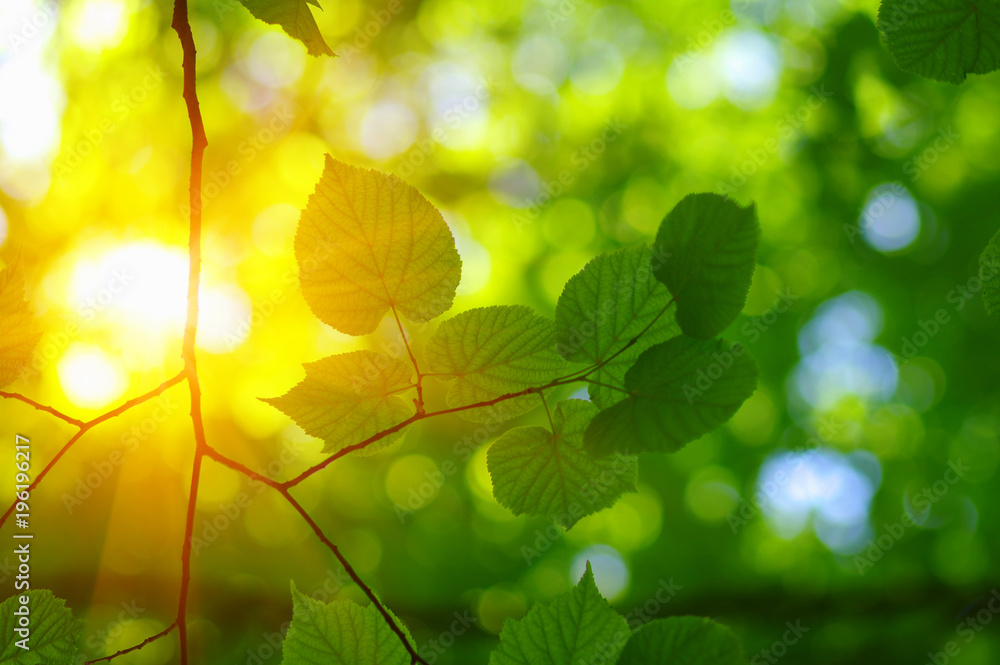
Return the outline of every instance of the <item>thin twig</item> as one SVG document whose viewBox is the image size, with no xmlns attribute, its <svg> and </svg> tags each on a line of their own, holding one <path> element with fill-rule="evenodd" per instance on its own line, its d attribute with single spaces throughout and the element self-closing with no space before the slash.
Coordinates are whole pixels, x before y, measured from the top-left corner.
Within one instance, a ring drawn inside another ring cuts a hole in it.
<svg viewBox="0 0 1000 665">
<path fill-rule="evenodd" d="M 0 397 L 7 399 L 14 399 L 19 400 L 30 405 L 36 409 L 51 414 L 68 423 L 79 427 L 83 426 L 84 422 L 67 415 L 52 407 L 41 404 L 29 398 L 18 393 L 0 391 Z"/>
<path fill-rule="evenodd" d="M 139 650 L 151 643 L 169 634 L 176 626 L 176 621 L 158 633 L 146 639 L 142 642 L 136 645 L 121 650 L 111 655 L 94 660 L 86 661 L 84 665 L 92 665 L 103 662 L 109 662 L 118 657 L 126 654 L 130 652 Z"/>
</svg>

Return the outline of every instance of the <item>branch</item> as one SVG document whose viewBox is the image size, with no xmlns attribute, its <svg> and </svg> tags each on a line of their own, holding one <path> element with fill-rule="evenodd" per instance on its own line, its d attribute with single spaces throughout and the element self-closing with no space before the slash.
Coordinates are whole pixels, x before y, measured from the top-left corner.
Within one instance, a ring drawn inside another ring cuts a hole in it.
<svg viewBox="0 0 1000 665">
<path fill-rule="evenodd" d="M 232 469 L 245 475 L 249 478 L 261 481 L 277 491 L 303 518 L 321 541 L 335 556 L 351 578 L 363 591 L 380 612 L 392 631 L 396 634 L 409 654 L 412 663 L 427 664 L 408 641 L 402 629 L 373 591 L 361 578 L 339 549 L 325 534 L 316 522 L 291 494 L 289 488 L 278 482 L 266 477 L 227 457 L 208 445 L 206 452 L 207 456 Z"/>
<path fill-rule="evenodd" d="M 169 634 L 176 626 L 176 621 L 160 632 L 148 638 L 142 642 L 131 647 L 120 650 L 112 655 L 93 660 L 86 661 L 84 665 L 92 665 L 106 661 L 109 662 L 118 657 L 133 651 L 136 651 L 157 640 Z"/>
<path fill-rule="evenodd" d="M 52 407 L 41 404 L 31 399 L 20 394 L 0 391 L 0 397 L 8 399 L 14 399 L 19 400 L 32 406 L 37 410 L 49 413 L 66 422 L 81 428 L 84 422 L 69 416 Z"/>
<path fill-rule="evenodd" d="M 149 392 L 127 401 L 118 407 L 95 418 L 85 423 L 81 423 L 78 430 L 46 465 L 29 485 L 28 489 L 29 493 L 36 488 L 65 454 L 83 435 L 101 423 L 123 414 L 130 409 L 159 395 L 169 388 L 184 380 L 186 373 L 182 372 L 165 381 Z M 13 513 L 16 502 L 14 500 L 0 518 L 0 528 L 2 528 L 9 516 Z"/>
<path fill-rule="evenodd" d="M 189 234 L 189 277 L 187 297 L 187 312 L 182 351 L 191 399 L 191 415 L 195 440 L 195 447 L 181 558 L 181 579 L 176 623 L 178 630 L 181 665 L 188 664 L 186 610 L 190 581 L 191 548 L 202 458 L 207 448 L 202 412 L 201 391 L 198 375 L 195 351 L 198 321 L 198 295 L 201 273 L 202 216 L 201 189 L 204 153 L 207 143 L 196 87 L 196 49 L 188 17 L 187 0 L 175 0 L 171 26 L 178 35 L 182 48 L 183 93 L 192 134 L 192 145 L 189 188 L 190 215 Z"/>
</svg>

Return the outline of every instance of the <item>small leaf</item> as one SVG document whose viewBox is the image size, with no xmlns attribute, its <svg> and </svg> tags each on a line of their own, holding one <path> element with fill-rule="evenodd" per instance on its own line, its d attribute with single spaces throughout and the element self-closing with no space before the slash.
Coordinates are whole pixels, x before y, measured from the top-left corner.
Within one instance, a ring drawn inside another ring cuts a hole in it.
<svg viewBox="0 0 1000 665">
<path fill-rule="evenodd" d="M 746 661 L 739 641 L 729 628 L 706 618 L 689 616 L 653 620 L 640 628 L 632 635 L 621 654 L 616 665 L 642 665 L 680 663 L 687 665 L 745 665 Z"/>
<path fill-rule="evenodd" d="M 325 323 L 346 334 L 361 335 L 374 331 L 384 316 L 393 308 L 413 322 L 426 322 L 450 309 L 461 274 L 461 262 L 452 236 L 439 211 L 414 188 L 393 175 L 354 167 L 335 160 L 328 155 L 324 172 L 301 217 L 295 238 L 295 248 L 303 294 L 312 311 Z"/>
<path fill-rule="evenodd" d="M 883 34 L 888 49 L 900 69 L 931 79 L 956 84 L 963 82 L 969 73 L 982 74 L 994 71 L 1000 67 L 1000 4 L 993 0 L 974 2 L 966 0 L 883 0 L 878 12 L 877 27 Z"/>
<path fill-rule="evenodd" d="M 74 618 L 70 609 L 65 606 L 65 602 L 47 590 L 32 590 L 6 599 L 0 606 L 0 636 L 3 646 L 0 652 L 0 663 L 7 665 L 72 665 L 76 660 L 77 646 L 80 636 L 83 622 Z M 27 650 L 17 644 L 25 636 L 14 631 L 22 627 L 18 620 L 24 615 L 14 614 L 23 606 L 20 602 L 21 596 L 27 596 L 30 628 L 30 633 L 25 643 Z"/>
<path fill-rule="evenodd" d="M 759 229 L 754 204 L 744 208 L 724 196 L 708 193 L 688 195 L 680 201 L 661 223 L 655 242 L 655 252 L 668 257 L 656 271 L 656 277 L 665 284 L 677 300 L 677 321 L 684 334 L 703 339 L 712 338 L 726 328 L 743 309 L 755 265 L 755 255 Z"/>
<path fill-rule="evenodd" d="M 757 375 L 756 365 L 745 353 L 745 348 L 719 340 L 706 341 L 682 335 L 646 350 L 625 376 L 625 387 L 632 395 L 598 414 L 585 432 L 585 447 L 594 454 L 653 452 L 675 452 L 685 444 L 713 430 L 728 420 L 755 390 Z"/>
<path fill-rule="evenodd" d="M 319 3 L 315 0 L 240 0 L 253 16 L 269 24 L 278 25 L 289 35 L 305 45 L 309 54 L 317 57 L 323 55 L 334 56 L 333 52 L 324 40 L 316 22 L 308 6 L 310 4 L 320 9 Z"/>
<path fill-rule="evenodd" d="M 993 317 L 1000 317 L 1000 267 L 1000 230 L 991 239 L 980 258 L 979 277 L 982 283 L 983 302 L 988 314 Z"/>
<path fill-rule="evenodd" d="M 597 589 L 589 560 L 585 572 L 577 587 L 547 603 L 536 603 L 521 620 L 506 619 L 500 634 L 500 644 L 490 657 L 489 665 L 576 665 L 580 663 L 613 663 L 629 637 L 628 625 L 624 618 L 613 610 Z"/>
<path fill-rule="evenodd" d="M 15 260 L 0 272 L 0 330 L 3 334 L 0 338 L 0 389 L 15 381 L 27 366 L 42 333 L 25 298 L 25 287 L 22 267 L 19 258 Z"/>
<path fill-rule="evenodd" d="M 413 370 L 409 363 L 382 353 L 363 350 L 327 357 L 304 365 L 307 377 L 287 393 L 278 397 L 261 399 L 291 417 L 306 433 L 325 440 L 324 452 L 336 452 L 366 439 L 407 419 L 416 411 L 412 404 L 393 394 L 413 386 Z M 368 453 L 385 447 L 402 436 L 403 432 L 396 432 L 365 448 Z"/>
<path fill-rule="evenodd" d="M 548 383 L 565 370 L 566 364 L 556 351 L 554 323 L 525 306 L 494 306 L 468 310 L 442 323 L 427 345 L 426 352 L 431 372 L 455 376 L 447 395 L 447 401 L 450 407 L 462 407 Z M 463 417 L 479 422 L 507 420 L 541 405 L 537 395 L 530 394 L 505 400 L 489 408 L 478 408 L 462 412 Z"/>
<path fill-rule="evenodd" d="M 335 600 L 325 604 L 298 591 L 292 583 L 293 617 L 282 646 L 282 665 L 410 665 L 411 659 L 402 643 L 374 604 L 363 607 L 355 602 Z M 411 636 L 405 627 L 397 620 L 407 640 L 412 642 Z"/>
<path fill-rule="evenodd" d="M 511 429 L 496 440 L 488 450 L 487 463 L 493 482 L 493 492 L 499 503 L 518 515 L 524 514 L 546 516 L 568 529 L 583 517 L 614 505 L 623 493 L 636 491 L 637 465 L 635 457 L 620 455 L 597 460 L 583 450 L 583 433 L 593 417 L 598 413 L 598 408 L 586 400 L 566 400 L 557 405 L 554 417 L 555 433 L 541 427 L 524 427 Z"/>
<path fill-rule="evenodd" d="M 607 386 L 622 387 L 626 371 L 644 350 L 679 334 L 671 296 L 667 288 L 653 277 L 653 271 L 666 257 L 656 257 L 643 245 L 602 254 L 589 262 L 582 271 L 570 278 L 558 300 L 556 310 L 557 350 L 568 360 L 588 364 L 604 364 L 589 377 L 598 383 L 589 384 L 590 398 L 600 407 L 610 406 L 624 398 L 623 393 Z"/>
</svg>

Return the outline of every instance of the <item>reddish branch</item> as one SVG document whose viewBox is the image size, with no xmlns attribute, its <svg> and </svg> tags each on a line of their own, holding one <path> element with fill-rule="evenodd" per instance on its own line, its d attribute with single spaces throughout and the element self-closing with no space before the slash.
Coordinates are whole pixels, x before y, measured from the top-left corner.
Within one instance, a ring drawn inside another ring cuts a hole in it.
<svg viewBox="0 0 1000 665">
<path fill-rule="evenodd" d="M 160 632 L 131 647 L 123 649 L 111 655 L 94 660 L 86 661 L 84 665 L 93 665 L 102 662 L 109 662 L 118 657 L 126 654 L 130 652 L 139 650 L 149 644 L 169 634 L 176 626 L 176 622 L 171 624 Z"/>
<path fill-rule="evenodd" d="M 0 391 L 0 397 L 8 399 L 15 399 L 27 403 L 36 409 L 50 414 L 70 424 L 80 427 L 84 426 L 84 422 L 69 416 L 54 408 L 46 405 L 41 404 L 31 399 L 20 394 Z"/>
</svg>

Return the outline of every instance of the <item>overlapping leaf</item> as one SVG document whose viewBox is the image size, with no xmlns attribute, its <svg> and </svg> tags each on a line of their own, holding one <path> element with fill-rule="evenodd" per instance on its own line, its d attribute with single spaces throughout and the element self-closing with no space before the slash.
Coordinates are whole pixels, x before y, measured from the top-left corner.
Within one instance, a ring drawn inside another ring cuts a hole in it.
<svg viewBox="0 0 1000 665">
<path fill-rule="evenodd" d="M 8 598 L 0 606 L 0 642 L 2 646 L 0 653 L 0 663 L 7 665 L 73 665 L 76 661 L 77 646 L 82 628 L 82 621 L 75 619 L 63 600 L 47 590 L 29 590 Z M 30 635 L 25 644 L 30 648 L 24 649 L 16 643 L 25 637 L 14 630 L 21 627 L 17 612 L 21 606 L 19 600 L 20 595 L 26 595 L 29 600 L 28 606 L 30 614 Z"/>
<path fill-rule="evenodd" d="M 756 388 L 757 368 L 742 346 L 716 340 L 706 341 L 682 335 L 645 351 L 625 376 L 625 388 L 631 394 L 624 400 L 598 414 L 585 432 L 585 448 L 597 456 L 617 452 L 673 452 L 726 422 Z"/>
<path fill-rule="evenodd" d="M 24 278 L 20 260 L 16 260 L 0 272 L 0 337 L 0 388 L 5 387 L 17 379 L 30 361 L 33 351 L 41 336 L 41 331 L 25 298 Z"/>
<path fill-rule="evenodd" d="M 982 297 L 987 313 L 994 317 L 1000 317 L 1000 232 L 997 232 L 991 239 L 980 258 L 979 276 L 982 282 Z"/>
<path fill-rule="evenodd" d="M 239 0 L 254 16 L 269 24 L 278 25 L 289 35 L 305 45 L 310 56 L 335 55 L 324 40 L 308 5 L 321 9 L 317 0 Z M 237 0 L 217 0 L 218 3 L 234 2 Z"/>
<path fill-rule="evenodd" d="M 363 441 L 375 434 L 398 424 L 413 414 L 415 410 L 413 406 L 394 394 L 406 389 L 413 384 L 413 369 L 408 363 L 379 352 L 364 350 L 327 357 L 304 365 L 306 378 L 282 396 L 262 399 L 290 416 L 307 433 L 325 440 L 325 452 L 335 452 Z M 402 436 L 402 432 L 396 432 L 363 449 L 370 452 L 383 448 Z"/>
<path fill-rule="evenodd" d="M 350 601 L 335 601 L 324 603 L 300 593 L 292 583 L 293 616 L 282 646 L 282 665 L 410 665 L 411 659 L 399 638 L 392 630 L 375 605 L 362 606 Z M 403 630 L 407 640 L 413 641 L 404 625 Z"/>
<path fill-rule="evenodd" d="M 536 314 L 527 306 L 492 306 L 466 311 L 441 324 L 426 347 L 426 354 L 431 372 L 455 377 L 447 395 L 448 406 L 459 407 L 487 401 L 534 386 L 544 385 L 565 371 L 566 364 L 556 351 L 554 322 Z M 488 408 L 478 408 L 462 412 L 462 416 L 481 422 L 506 420 L 541 405 L 538 396 L 530 394 L 502 401 Z"/>
<path fill-rule="evenodd" d="M 414 322 L 426 322 L 450 308 L 461 276 L 461 262 L 452 236 L 439 211 L 414 188 L 394 175 L 354 167 L 327 157 L 324 172 L 301 217 L 295 239 L 295 248 L 303 294 L 312 311 L 324 322 L 347 334 L 361 335 L 373 332 L 391 308 Z"/>
<path fill-rule="evenodd" d="M 729 628 L 706 618 L 686 616 L 652 620 L 634 633 L 621 653 L 617 665 L 681 664 L 686 665 L 745 665 L 746 661 L 738 640 Z"/>
<path fill-rule="evenodd" d="M 568 529 L 582 517 L 613 505 L 624 492 L 636 491 L 637 463 L 634 457 L 621 455 L 596 459 L 583 450 L 583 433 L 599 409 L 586 400 L 566 400 L 557 405 L 554 416 L 554 433 L 542 427 L 524 427 L 511 429 L 494 442 L 488 452 L 488 466 L 493 482 L 493 491 L 499 503 L 518 515 L 527 514 L 548 517 Z"/>
<path fill-rule="evenodd" d="M 586 570 L 577 587 L 547 603 L 536 603 L 521 620 L 507 619 L 500 634 L 500 644 L 490 657 L 489 665 L 574 665 L 593 662 L 614 663 L 629 634 L 627 621 L 613 610 L 597 589 L 589 561 Z"/>
<path fill-rule="evenodd" d="M 984 74 L 1000 68 L 1000 3 L 993 0 L 978 2 L 963 0 L 883 0 L 879 9 L 877 24 L 884 37 L 888 49 L 899 67 L 904 70 L 934 80 L 960 84 L 969 73 Z"/>
<path fill-rule="evenodd" d="M 568 281 L 557 303 L 556 312 L 557 343 L 559 351 L 566 359 L 580 363 L 602 365 L 588 377 L 596 381 L 588 386 L 591 399 L 600 407 L 607 407 L 625 397 L 613 387 L 622 387 L 626 371 L 644 350 L 677 335 L 680 331 L 675 320 L 675 311 L 669 290 L 653 276 L 653 270 L 668 259 L 664 256 L 654 256 L 646 246 L 637 246 L 599 255 Z"/>
<path fill-rule="evenodd" d="M 685 334 L 704 339 L 712 338 L 726 328 L 743 309 L 755 265 L 755 255 L 759 229 L 754 205 L 743 208 L 727 197 L 710 193 L 690 194 L 680 201 L 661 223 L 655 242 L 655 253 L 668 257 L 657 267 L 655 274 L 677 299 L 677 322 Z"/>
</svg>

